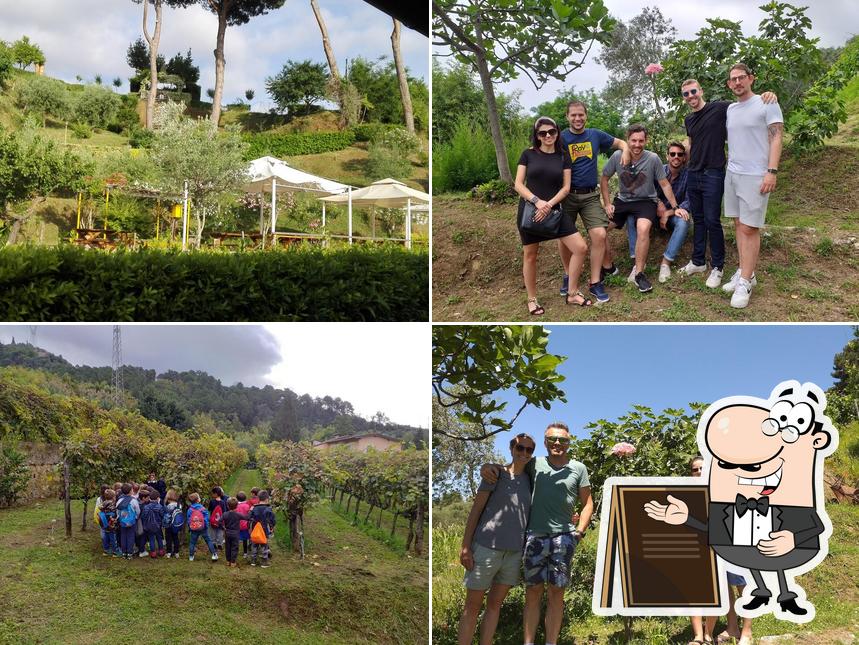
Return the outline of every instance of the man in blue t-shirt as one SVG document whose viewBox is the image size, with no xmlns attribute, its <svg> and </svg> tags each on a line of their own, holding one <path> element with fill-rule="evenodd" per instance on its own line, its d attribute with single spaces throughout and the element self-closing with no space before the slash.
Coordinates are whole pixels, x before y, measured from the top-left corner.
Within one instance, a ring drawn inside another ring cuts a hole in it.
<svg viewBox="0 0 859 645">
<path fill-rule="evenodd" d="M 597 154 L 614 149 L 622 151 L 624 163 L 629 164 L 629 152 L 626 142 L 598 129 L 586 128 L 587 108 L 583 102 L 574 100 L 567 104 L 567 117 L 570 127 L 562 131 L 561 140 L 572 161 L 572 179 L 570 192 L 564 202 L 564 211 L 575 219 L 578 214 L 588 231 L 591 245 L 589 291 L 599 302 L 607 302 L 609 298 L 602 283 L 605 275 L 615 275 L 618 271 L 612 262 L 607 268 L 603 266 L 606 247 L 606 235 L 608 220 L 600 202 Z M 564 268 L 569 266 L 570 252 L 563 244 L 558 244 Z M 565 274 L 560 294 L 567 295 L 569 276 Z"/>
</svg>

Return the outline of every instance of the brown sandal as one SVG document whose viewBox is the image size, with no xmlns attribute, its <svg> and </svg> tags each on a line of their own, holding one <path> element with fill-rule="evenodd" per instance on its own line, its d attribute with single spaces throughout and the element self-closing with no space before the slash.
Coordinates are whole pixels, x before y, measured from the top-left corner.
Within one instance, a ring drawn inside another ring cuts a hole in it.
<svg viewBox="0 0 859 645">
<path fill-rule="evenodd" d="M 589 307 L 593 305 L 592 301 L 584 296 L 580 291 L 578 291 L 572 295 L 567 294 L 565 301 L 567 305 L 574 305 L 582 307 Z M 571 301 L 570 298 L 578 296 L 582 298 L 582 302 Z"/>
<path fill-rule="evenodd" d="M 529 298 L 527 301 L 529 314 L 533 316 L 541 316 L 545 314 L 545 309 L 538 303 L 537 298 Z M 535 305 L 533 309 L 531 308 L 531 304 Z"/>
</svg>

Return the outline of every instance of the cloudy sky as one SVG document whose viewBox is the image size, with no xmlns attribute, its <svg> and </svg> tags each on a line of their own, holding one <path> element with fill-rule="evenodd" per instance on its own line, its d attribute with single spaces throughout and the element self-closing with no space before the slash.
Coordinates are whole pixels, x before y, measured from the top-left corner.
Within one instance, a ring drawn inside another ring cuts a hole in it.
<svg viewBox="0 0 859 645">
<path fill-rule="evenodd" d="M 123 363 L 163 372 L 171 369 L 178 371 L 196 370 L 208 372 L 223 383 L 288 388 L 299 394 L 339 397 L 352 403 L 358 413 L 367 418 L 381 410 L 394 422 L 423 427 L 429 427 L 430 411 L 424 385 L 429 362 L 430 342 L 428 326 L 416 323 L 293 323 L 257 325 L 121 325 Z M 0 325 L 0 342 L 30 342 L 35 327 L 35 344 L 77 365 L 110 366 L 112 361 L 112 325 Z"/>
<path fill-rule="evenodd" d="M 128 45 L 142 35 L 142 5 L 126 0 L 0 0 L 0 39 L 13 42 L 25 34 L 42 48 L 47 58 L 46 74 L 73 83 L 77 74 L 90 82 L 97 73 L 109 84 L 118 75 L 123 81 L 123 91 L 128 91 L 128 79 L 133 73 L 125 61 Z M 243 96 L 247 89 L 255 89 L 254 110 L 266 110 L 269 105 L 264 85 L 266 77 L 276 75 L 287 60 L 310 60 L 325 63 L 319 28 L 307 0 L 288 0 L 282 8 L 255 18 L 245 25 L 228 27 L 225 38 L 225 104 Z M 391 56 L 390 36 L 393 24 L 390 17 L 367 3 L 355 0 L 319 0 L 340 71 L 344 71 L 346 60 L 361 56 L 372 61 L 383 55 Z M 165 7 L 160 49 L 167 59 L 191 47 L 194 63 L 200 67 L 202 92 L 214 87 L 214 51 L 217 29 L 217 16 L 196 5 L 188 9 L 174 10 Z M 410 75 L 428 79 L 428 38 L 405 27 L 401 36 L 401 49 Z M 150 34 L 155 20 L 150 11 Z"/>
<path fill-rule="evenodd" d="M 757 34 L 758 25 L 765 15 L 757 7 L 765 2 L 752 2 L 748 0 L 712 0 L 706 4 L 687 0 L 662 0 L 658 2 L 638 0 L 603 0 L 611 15 L 625 22 L 638 15 L 644 6 L 658 6 L 664 17 L 670 18 L 677 31 L 677 39 L 692 39 L 697 31 L 706 25 L 706 18 L 722 18 L 740 22 L 745 36 Z M 789 0 L 792 5 L 809 7 L 805 14 L 812 20 L 811 36 L 820 38 L 819 46 L 826 47 L 841 46 L 851 37 L 859 32 L 859 2 L 855 0 Z M 572 74 L 565 82 L 551 81 L 538 92 L 526 77 L 497 87 L 506 93 L 521 89 L 520 103 L 528 110 L 538 104 L 552 99 L 562 90 L 573 86 L 583 91 L 589 88 L 602 89 L 606 82 L 607 74 L 605 68 L 594 61 L 601 49 L 598 44 L 593 47 L 586 63 Z"/>
</svg>

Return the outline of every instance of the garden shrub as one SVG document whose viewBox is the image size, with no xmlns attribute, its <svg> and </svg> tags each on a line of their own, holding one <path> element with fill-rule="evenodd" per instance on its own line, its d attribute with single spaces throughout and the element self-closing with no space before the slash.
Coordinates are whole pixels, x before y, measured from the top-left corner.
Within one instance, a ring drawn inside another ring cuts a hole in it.
<svg viewBox="0 0 859 645">
<path fill-rule="evenodd" d="M 363 142 L 375 141 L 379 136 L 392 129 L 399 127 L 393 124 L 374 122 L 355 125 L 352 129 L 355 135 L 356 141 Z"/>
<path fill-rule="evenodd" d="M 335 151 L 347 148 L 355 143 L 355 134 L 351 129 L 340 132 L 329 132 L 292 134 L 258 133 L 243 135 L 244 140 L 249 144 L 244 157 L 249 160 L 265 156 L 273 156 L 278 158 Z"/>
<path fill-rule="evenodd" d="M 107 88 L 94 85 L 87 85 L 75 99 L 72 110 L 77 121 L 98 128 L 104 129 L 116 120 L 122 106 L 122 99 Z"/>
<path fill-rule="evenodd" d="M 259 251 L 244 253 L 204 251 L 186 253 L 155 250 L 96 252 L 73 247 L 12 247 L 0 254 L 0 319 L 11 321 L 289 321 L 293 320 L 348 321 L 354 320 L 423 321 L 428 320 L 428 253 L 424 250 L 408 251 L 398 246 L 368 247 L 357 245 L 327 249 L 305 246 L 285 251 Z"/>
<path fill-rule="evenodd" d="M 20 79 L 17 83 L 17 104 L 25 113 L 37 115 L 42 118 L 43 125 L 45 116 L 49 115 L 62 120 L 66 119 L 70 108 L 69 103 L 68 93 L 63 83 L 49 78 L 38 76 L 34 76 Z"/>
<path fill-rule="evenodd" d="M 150 148 L 154 140 L 155 136 L 154 132 L 145 129 L 139 126 L 137 126 L 131 130 L 129 137 L 129 143 L 132 148 Z"/>
<path fill-rule="evenodd" d="M 511 202 L 518 199 L 518 195 L 511 185 L 500 179 L 495 179 L 475 187 L 472 191 L 472 197 L 484 202 L 493 203 L 500 203 Z"/>
<path fill-rule="evenodd" d="M 30 478 L 25 456 L 18 450 L 12 441 L 2 441 L 0 445 L 0 507 L 5 507 L 14 504 L 20 494 L 26 486 Z"/>
<path fill-rule="evenodd" d="M 406 129 L 397 127 L 378 134 L 369 147 L 369 153 L 368 168 L 370 177 L 374 179 L 380 179 L 388 177 L 397 178 L 408 177 L 411 173 L 411 166 L 410 155 L 417 151 L 420 147 L 416 136 L 410 133 Z"/>
<path fill-rule="evenodd" d="M 74 136 L 80 139 L 86 139 L 91 137 L 93 133 L 92 128 L 85 123 L 78 122 L 71 125 L 71 129 Z"/>
</svg>

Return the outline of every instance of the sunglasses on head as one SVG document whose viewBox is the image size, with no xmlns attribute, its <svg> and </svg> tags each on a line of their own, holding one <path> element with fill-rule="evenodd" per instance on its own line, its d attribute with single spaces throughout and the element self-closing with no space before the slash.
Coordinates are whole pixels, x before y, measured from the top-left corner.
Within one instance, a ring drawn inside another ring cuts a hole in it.
<svg viewBox="0 0 859 645">
<path fill-rule="evenodd" d="M 518 452 L 524 452 L 528 454 L 533 454 L 533 453 L 535 449 L 533 446 L 527 446 L 522 444 L 518 444 L 514 447 L 517 451 Z"/>
<path fill-rule="evenodd" d="M 691 95 L 696 95 L 698 92 L 698 88 L 692 88 L 692 89 L 685 91 L 682 92 L 682 96 L 685 98 Z"/>
<path fill-rule="evenodd" d="M 537 136 L 541 138 L 548 136 L 556 136 L 558 132 L 555 128 L 545 130 L 537 130 Z"/>
<path fill-rule="evenodd" d="M 674 157 L 681 157 L 686 155 L 686 153 L 684 152 L 675 152 L 671 151 L 673 152 L 668 152 L 668 156 L 673 158 Z"/>
</svg>

